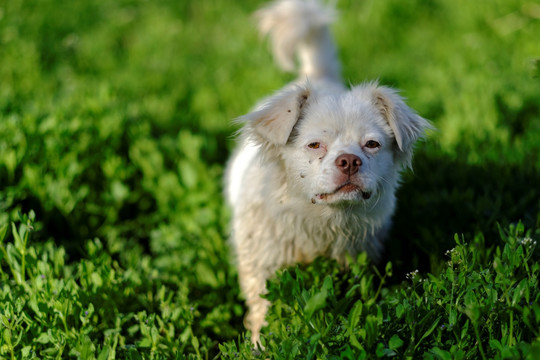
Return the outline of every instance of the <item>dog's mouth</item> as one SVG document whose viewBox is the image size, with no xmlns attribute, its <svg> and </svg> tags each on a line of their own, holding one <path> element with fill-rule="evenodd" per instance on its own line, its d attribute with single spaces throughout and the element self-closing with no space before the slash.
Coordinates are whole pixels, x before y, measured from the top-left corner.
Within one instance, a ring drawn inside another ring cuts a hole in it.
<svg viewBox="0 0 540 360">
<path fill-rule="evenodd" d="M 346 182 L 338 187 L 333 192 L 327 193 L 317 194 L 316 197 L 317 199 L 325 201 L 326 200 L 330 200 L 333 198 L 342 194 L 344 196 L 340 196 L 341 200 L 353 200 L 357 199 L 357 195 L 361 195 L 362 199 L 368 200 L 372 197 L 372 192 L 364 190 L 359 186 L 350 182 Z"/>
</svg>

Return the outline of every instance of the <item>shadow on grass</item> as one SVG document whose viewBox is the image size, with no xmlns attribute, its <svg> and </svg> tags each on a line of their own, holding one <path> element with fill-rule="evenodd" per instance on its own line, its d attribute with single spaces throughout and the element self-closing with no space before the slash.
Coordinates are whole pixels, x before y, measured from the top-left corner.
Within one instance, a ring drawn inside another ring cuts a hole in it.
<svg viewBox="0 0 540 360">
<path fill-rule="evenodd" d="M 504 228 L 509 224 L 522 221 L 528 230 L 539 226 L 540 216 L 540 173 L 532 166 L 527 168 L 504 164 L 486 163 L 479 165 L 468 165 L 464 161 L 456 160 L 422 149 L 415 154 L 414 173 L 409 172 L 404 176 L 402 186 L 398 192 L 398 208 L 394 217 L 394 226 L 386 248 L 386 258 L 393 263 L 396 275 L 394 280 L 398 282 L 403 280 L 401 275 L 416 269 L 422 272 L 430 271 L 437 273 L 443 261 L 447 260 L 444 254 L 446 250 L 454 247 L 454 235 L 464 236 L 469 243 L 477 233 L 483 232 L 486 246 L 497 244 L 499 240 L 497 223 Z"/>
</svg>

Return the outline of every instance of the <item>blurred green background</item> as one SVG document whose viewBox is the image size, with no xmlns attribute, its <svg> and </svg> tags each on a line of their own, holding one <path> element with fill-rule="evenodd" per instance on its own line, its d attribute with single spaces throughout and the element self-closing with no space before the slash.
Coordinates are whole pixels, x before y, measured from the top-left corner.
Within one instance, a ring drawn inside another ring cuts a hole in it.
<svg viewBox="0 0 540 360">
<path fill-rule="evenodd" d="M 229 214 L 222 198 L 222 170 L 234 143 L 232 119 L 245 114 L 257 100 L 294 79 L 294 74 L 283 74 L 274 63 L 267 43 L 257 34 L 252 14 L 264 1 L 109 0 L 62 1 L 54 0 L 0 0 L 0 224 L 16 219 L 19 212 L 36 211 L 34 242 L 52 242 L 67 249 L 67 264 L 89 256 L 87 240 L 97 238 L 122 269 L 154 273 L 151 280 L 173 291 L 190 289 L 183 302 L 197 304 L 197 331 L 217 341 L 235 339 L 242 330 L 243 307 L 227 243 Z M 344 79 L 352 84 L 379 78 L 381 83 L 401 89 L 409 104 L 439 129 L 418 146 L 413 171 L 405 172 L 387 256 L 396 273 L 439 270 L 455 233 L 470 236 L 482 232 L 488 240 L 498 232 L 497 223 L 505 226 L 522 220 L 528 229 L 538 229 L 540 222 L 540 5 L 530 1 L 506 0 L 480 1 L 453 0 L 413 1 L 385 0 L 338 0 L 339 19 L 332 28 L 342 61 Z M 144 290 L 150 293 L 156 289 L 151 284 Z"/>
</svg>

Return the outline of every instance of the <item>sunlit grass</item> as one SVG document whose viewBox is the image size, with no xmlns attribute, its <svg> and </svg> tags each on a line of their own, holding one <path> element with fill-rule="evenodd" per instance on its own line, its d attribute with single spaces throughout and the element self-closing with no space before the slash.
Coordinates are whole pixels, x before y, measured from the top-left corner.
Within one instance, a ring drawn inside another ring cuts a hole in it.
<svg viewBox="0 0 540 360">
<path fill-rule="evenodd" d="M 295 75 L 279 72 L 265 42 L 256 32 L 252 12 L 264 2 L 99 0 L 71 2 L 11 0 L 0 4 L 0 300 L 0 358 L 33 358 L 212 358 L 216 356 L 250 358 L 254 356 L 242 323 L 244 308 L 227 242 L 229 213 L 222 199 L 222 168 L 234 144 L 231 120 L 247 112 L 258 99 L 278 89 Z M 540 13 L 538 5 L 525 1 L 366 1 L 338 0 L 339 19 L 332 29 L 343 64 L 343 78 L 352 84 L 374 79 L 400 89 L 410 105 L 439 129 L 417 148 L 413 172 L 405 173 L 385 260 L 392 264 L 376 270 L 363 258 L 344 274 L 333 262 L 321 259 L 307 267 L 283 271 L 269 286 L 273 304 L 263 336 L 266 347 L 260 358 L 367 358 L 391 356 L 418 358 L 534 358 L 539 351 L 538 258 L 533 245 L 539 240 L 540 202 L 540 42 Z M 418 276 L 405 277 L 418 269 Z"/>
</svg>

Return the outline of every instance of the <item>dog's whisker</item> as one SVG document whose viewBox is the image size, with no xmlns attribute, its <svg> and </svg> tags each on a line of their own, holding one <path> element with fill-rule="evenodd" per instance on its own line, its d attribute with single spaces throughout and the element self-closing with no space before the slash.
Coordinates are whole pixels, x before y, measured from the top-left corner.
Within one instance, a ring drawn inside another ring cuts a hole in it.
<svg viewBox="0 0 540 360">
<path fill-rule="evenodd" d="M 382 182 L 386 182 L 389 186 L 393 186 L 393 184 L 383 176 L 377 174 L 370 169 L 367 169 L 366 172 L 367 172 L 371 175 L 378 179 L 384 181 Z"/>
</svg>

